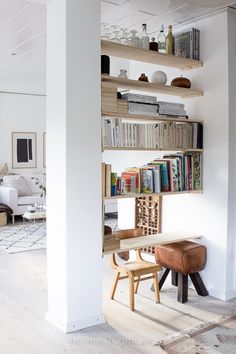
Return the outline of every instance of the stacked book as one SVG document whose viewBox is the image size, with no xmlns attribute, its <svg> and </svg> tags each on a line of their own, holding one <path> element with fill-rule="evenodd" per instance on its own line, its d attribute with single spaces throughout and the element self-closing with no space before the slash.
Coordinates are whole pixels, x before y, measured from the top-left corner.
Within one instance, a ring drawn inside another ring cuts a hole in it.
<svg viewBox="0 0 236 354">
<path fill-rule="evenodd" d="M 107 118 L 103 120 L 102 129 L 102 144 L 103 148 L 111 148 L 115 147 L 126 148 L 163 149 L 203 149 L 203 125 L 200 123 L 181 123 L 171 122 L 149 123 L 131 123 L 118 118 Z"/>
<path fill-rule="evenodd" d="M 156 116 L 157 114 L 157 98 L 152 96 L 129 93 L 127 93 L 122 95 L 122 100 L 126 100 L 128 103 L 128 113 L 130 114 L 145 115 L 149 115 Z"/>
<path fill-rule="evenodd" d="M 109 112 L 116 113 L 117 111 L 117 88 L 115 88 L 112 86 L 106 83 L 102 83 L 101 92 L 101 99 L 102 111 L 105 112 Z"/>
<path fill-rule="evenodd" d="M 196 190 L 202 190 L 202 153 L 191 153 L 166 155 L 162 158 L 155 159 L 143 166 L 138 168 L 128 168 L 123 172 L 122 172 L 120 177 L 117 177 L 117 173 L 111 172 L 111 164 L 110 167 L 110 175 L 103 176 L 105 183 L 104 191 L 106 192 L 105 196 L 109 197 L 118 195 L 142 193 L 147 194 L 166 192 L 176 192 Z"/>
<path fill-rule="evenodd" d="M 178 117 L 176 118 L 182 117 L 186 118 L 186 112 L 184 108 L 184 104 L 168 102 L 158 101 L 158 107 L 157 111 L 159 115 L 169 116 Z"/>
<path fill-rule="evenodd" d="M 174 43 L 175 49 L 175 55 L 187 58 L 199 60 L 200 56 L 200 31 L 194 28 L 193 28 L 183 31 L 179 32 L 174 35 L 174 39 L 175 39 Z"/>
</svg>

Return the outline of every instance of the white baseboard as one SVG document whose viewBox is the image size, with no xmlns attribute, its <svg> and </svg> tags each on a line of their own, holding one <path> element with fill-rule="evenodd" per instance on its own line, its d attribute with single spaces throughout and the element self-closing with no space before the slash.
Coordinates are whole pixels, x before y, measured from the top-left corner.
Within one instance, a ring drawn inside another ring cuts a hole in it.
<svg viewBox="0 0 236 354">
<path fill-rule="evenodd" d="M 83 319 L 79 319 L 78 321 L 68 322 L 64 322 L 64 323 L 57 318 L 53 318 L 48 312 L 46 315 L 46 320 L 58 328 L 65 333 L 69 333 L 80 330 L 86 328 L 98 325 L 105 323 L 105 320 L 103 314 L 101 314 L 97 316 L 92 317 Z"/>
<path fill-rule="evenodd" d="M 225 292 L 221 290 L 215 289 L 209 289 L 209 295 L 210 295 L 216 298 L 221 300 L 226 301 L 230 300 L 236 297 L 236 290 L 230 290 Z"/>
</svg>

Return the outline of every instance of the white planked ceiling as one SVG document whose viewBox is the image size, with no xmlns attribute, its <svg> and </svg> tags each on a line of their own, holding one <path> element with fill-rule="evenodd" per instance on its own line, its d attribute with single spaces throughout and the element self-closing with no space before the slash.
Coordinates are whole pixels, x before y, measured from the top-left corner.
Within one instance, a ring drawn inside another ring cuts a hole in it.
<svg viewBox="0 0 236 354">
<path fill-rule="evenodd" d="M 0 0 L 0 91 L 43 95 L 46 94 L 46 7 L 44 4 L 46 0 L 41 1 L 17 0 Z M 147 23 L 149 32 L 155 34 L 159 30 L 161 23 L 177 25 L 181 23 L 211 12 L 216 10 L 215 8 L 207 9 L 209 8 L 190 5 L 188 3 L 196 3 L 198 0 L 108 0 L 101 0 L 101 22 L 113 24 L 132 29 L 140 29 L 143 22 Z M 205 6 L 207 2 L 213 0 L 199 0 Z M 215 0 L 214 5 L 220 1 Z M 229 4 L 233 2 L 224 0 Z"/>
</svg>

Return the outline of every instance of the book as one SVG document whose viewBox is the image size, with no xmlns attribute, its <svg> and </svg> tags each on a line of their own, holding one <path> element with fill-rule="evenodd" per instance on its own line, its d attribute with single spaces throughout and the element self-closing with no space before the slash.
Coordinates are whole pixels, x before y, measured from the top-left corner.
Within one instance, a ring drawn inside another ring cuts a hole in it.
<svg viewBox="0 0 236 354">
<path fill-rule="evenodd" d="M 106 197 L 111 197 L 111 164 L 106 164 L 105 169 L 105 176 L 106 178 L 105 177 L 106 191 Z"/>
<path fill-rule="evenodd" d="M 194 30 L 195 29 L 191 28 L 175 34 L 174 36 L 175 42 L 175 55 L 178 56 L 187 58 L 192 59 L 194 59 Z"/>
<path fill-rule="evenodd" d="M 141 168 L 140 171 L 140 185 L 141 193 L 152 193 L 154 192 L 153 177 L 153 173 L 152 169 L 146 168 Z"/>
<path fill-rule="evenodd" d="M 123 189 L 124 193 L 139 193 L 140 191 L 140 181 L 139 172 L 135 172 L 125 171 L 126 172 L 122 172 L 121 176 L 123 180 L 124 186 L 123 184 Z"/>
<path fill-rule="evenodd" d="M 106 182 L 105 184 L 106 180 L 105 182 L 106 174 L 106 165 L 103 161 L 101 166 L 102 168 L 101 176 L 102 174 L 102 197 L 105 197 L 106 193 Z"/>
<path fill-rule="evenodd" d="M 113 172 L 111 174 L 111 196 L 116 196 L 117 194 L 117 173 Z"/>
<path fill-rule="evenodd" d="M 131 102 L 135 102 L 148 103 L 153 104 L 157 103 L 157 98 L 153 96 L 143 95 L 130 93 L 126 93 L 122 95 L 122 99 Z"/>
</svg>

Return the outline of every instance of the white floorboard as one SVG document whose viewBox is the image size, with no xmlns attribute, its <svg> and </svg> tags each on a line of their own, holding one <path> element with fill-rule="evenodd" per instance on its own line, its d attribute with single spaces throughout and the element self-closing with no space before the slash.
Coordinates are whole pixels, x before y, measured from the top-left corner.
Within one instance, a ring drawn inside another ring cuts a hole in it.
<svg viewBox="0 0 236 354">
<path fill-rule="evenodd" d="M 125 353 L 138 354 L 165 353 L 158 345 L 158 341 L 174 334 L 223 315 L 234 313 L 236 301 L 222 302 L 211 297 L 203 298 L 196 295 L 194 291 L 190 290 L 189 302 L 185 304 L 176 303 L 176 288 L 166 286 L 161 293 L 161 304 L 155 304 L 153 294 L 149 289 L 152 282 L 143 282 L 140 287 L 139 295 L 136 296 L 136 309 L 134 313 L 129 310 L 128 303 L 128 283 L 124 280 L 118 286 L 115 301 L 110 301 L 109 296 L 113 273 L 109 266 L 109 257 L 104 257 L 104 312 L 107 323 L 100 326 L 90 328 L 71 334 L 64 334 L 45 320 L 47 308 L 46 269 L 46 250 L 13 254 L 8 254 L 0 249 L 0 354 L 58 354 L 73 353 L 90 354 L 97 353 L 108 354 Z"/>
</svg>

